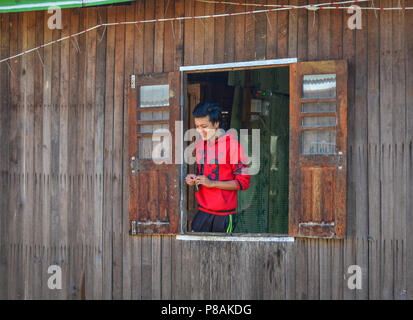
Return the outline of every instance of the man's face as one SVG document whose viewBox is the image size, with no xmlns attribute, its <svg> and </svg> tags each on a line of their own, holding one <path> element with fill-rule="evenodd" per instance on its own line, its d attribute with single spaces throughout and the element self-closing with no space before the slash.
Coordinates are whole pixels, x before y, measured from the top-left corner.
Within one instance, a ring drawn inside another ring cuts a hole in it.
<svg viewBox="0 0 413 320">
<path fill-rule="evenodd" d="M 219 125 L 218 121 L 214 124 L 209 120 L 209 116 L 207 114 L 207 116 L 199 118 L 195 118 L 195 126 L 197 131 L 201 136 L 203 140 L 208 140 L 214 136 L 216 129 L 218 129 Z"/>
</svg>

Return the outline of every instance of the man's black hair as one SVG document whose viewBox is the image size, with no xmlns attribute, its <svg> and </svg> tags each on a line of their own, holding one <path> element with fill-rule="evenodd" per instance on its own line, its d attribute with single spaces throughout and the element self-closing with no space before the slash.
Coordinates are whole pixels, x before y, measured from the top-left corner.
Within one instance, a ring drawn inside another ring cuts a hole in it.
<svg viewBox="0 0 413 320">
<path fill-rule="evenodd" d="M 195 108 L 192 113 L 193 117 L 195 118 L 199 118 L 207 116 L 209 116 L 209 120 L 214 124 L 219 121 L 219 128 L 223 128 L 222 113 L 222 108 L 217 103 L 211 102 L 200 102 Z"/>
</svg>

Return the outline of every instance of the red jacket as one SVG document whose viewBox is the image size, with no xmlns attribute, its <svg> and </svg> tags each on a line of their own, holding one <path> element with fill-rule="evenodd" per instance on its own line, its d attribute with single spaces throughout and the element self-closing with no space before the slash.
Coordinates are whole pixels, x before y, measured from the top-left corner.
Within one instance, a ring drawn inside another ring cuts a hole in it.
<svg viewBox="0 0 413 320">
<path fill-rule="evenodd" d="M 222 135 L 213 142 L 200 139 L 197 143 L 195 147 L 197 166 L 197 175 L 203 175 L 209 178 L 210 180 L 221 181 L 235 180 L 237 182 L 238 190 L 245 190 L 249 188 L 250 180 L 250 176 L 248 173 L 247 159 L 243 148 L 232 131 L 228 130 L 224 135 Z M 228 215 L 236 213 L 237 201 L 237 190 L 225 190 L 217 188 L 209 188 L 203 185 L 198 185 L 199 189 L 195 194 L 199 205 L 198 210 L 218 215 Z"/>
</svg>

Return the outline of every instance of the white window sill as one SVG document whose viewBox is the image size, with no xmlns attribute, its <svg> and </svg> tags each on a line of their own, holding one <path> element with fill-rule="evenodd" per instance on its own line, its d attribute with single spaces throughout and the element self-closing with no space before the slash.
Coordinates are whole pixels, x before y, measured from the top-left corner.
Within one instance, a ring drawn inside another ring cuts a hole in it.
<svg viewBox="0 0 413 320">
<path fill-rule="evenodd" d="M 182 235 L 177 235 L 175 240 L 194 241 L 222 241 L 229 242 L 227 241 L 244 242 L 294 242 L 294 237 L 286 236 L 270 236 L 272 235 L 249 236 L 240 234 L 238 235 L 211 235 L 205 234 L 207 235 L 193 234 L 195 235 L 189 234 Z"/>
</svg>

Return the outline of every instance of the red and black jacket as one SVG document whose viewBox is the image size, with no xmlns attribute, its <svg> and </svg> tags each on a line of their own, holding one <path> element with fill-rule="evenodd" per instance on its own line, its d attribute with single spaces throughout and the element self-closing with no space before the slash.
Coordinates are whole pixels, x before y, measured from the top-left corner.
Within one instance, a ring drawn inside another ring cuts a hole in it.
<svg viewBox="0 0 413 320">
<path fill-rule="evenodd" d="M 217 138 L 213 142 L 200 139 L 197 143 L 195 148 L 197 165 L 197 175 L 203 175 L 209 178 L 210 180 L 221 181 L 235 180 L 238 186 L 238 190 L 245 190 L 249 188 L 250 181 L 250 177 L 247 164 L 248 160 L 245 155 L 243 146 L 238 141 L 234 133 L 230 129 L 224 134 Z M 198 203 L 198 210 L 218 215 L 228 215 L 236 213 L 237 201 L 237 190 L 225 190 L 217 188 L 209 188 L 203 185 L 199 185 L 199 190 L 195 193 Z"/>
</svg>

